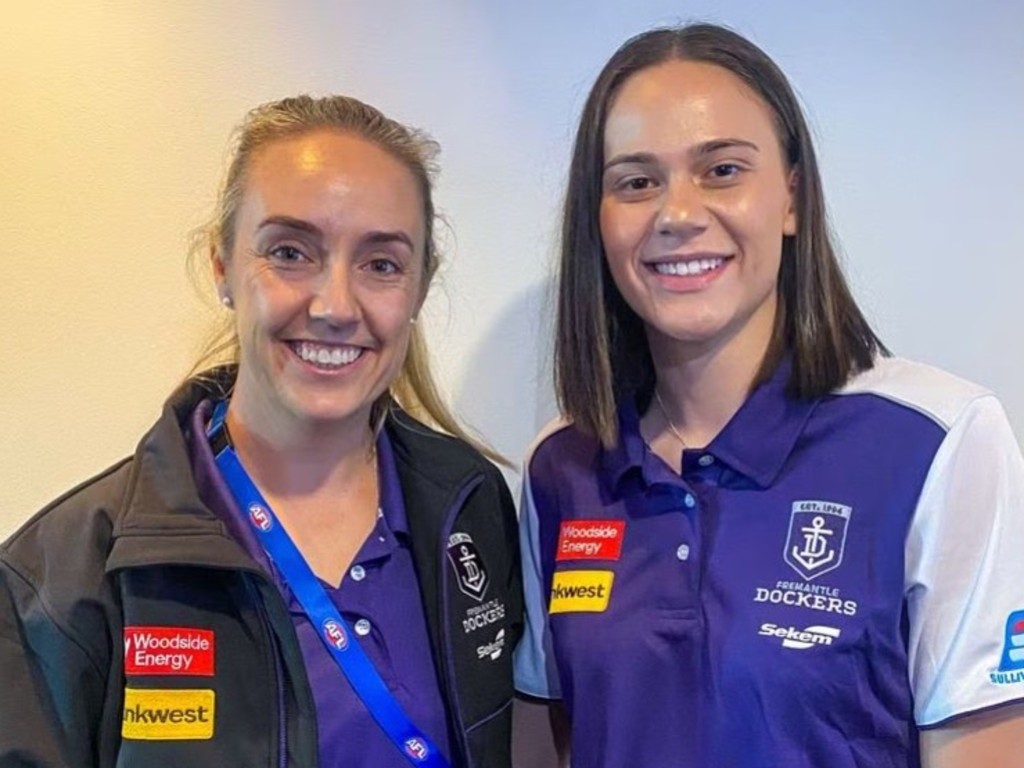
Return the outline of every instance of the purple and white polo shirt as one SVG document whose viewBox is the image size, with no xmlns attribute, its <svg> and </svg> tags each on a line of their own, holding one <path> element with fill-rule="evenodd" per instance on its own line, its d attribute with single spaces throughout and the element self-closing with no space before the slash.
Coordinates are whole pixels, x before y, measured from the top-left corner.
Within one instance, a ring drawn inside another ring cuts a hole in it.
<svg viewBox="0 0 1024 768">
<path fill-rule="evenodd" d="M 919 730 L 1024 697 L 1024 461 L 1001 406 L 989 392 L 930 367 L 897 359 L 883 359 L 833 395 L 801 402 L 784 395 L 788 364 L 755 391 L 718 436 L 703 450 L 685 450 L 681 477 L 650 451 L 640 435 L 635 407 L 620 409 L 621 440 L 611 451 L 562 422 L 541 433 L 528 458 L 521 521 L 529 627 L 516 657 L 517 688 L 533 696 L 562 699 L 571 716 L 573 768 L 660 766 L 763 768 L 917 768 Z"/>
</svg>

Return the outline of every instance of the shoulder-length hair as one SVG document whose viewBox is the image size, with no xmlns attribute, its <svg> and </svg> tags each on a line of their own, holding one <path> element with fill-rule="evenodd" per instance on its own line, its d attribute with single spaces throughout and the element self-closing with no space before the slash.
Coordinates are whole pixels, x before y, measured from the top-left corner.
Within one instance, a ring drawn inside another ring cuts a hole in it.
<svg viewBox="0 0 1024 768">
<path fill-rule="evenodd" d="M 581 429 L 600 438 L 609 447 L 618 437 L 617 403 L 631 396 L 646 404 L 654 388 L 655 374 L 643 323 L 624 300 L 610 275 L 601 239 L 599 223 L 604 159 L 604 129 L 611 105 L 622 83 L 638 72 L 670 60 L 698 61 L 719 66 L 734 74 L 763 99 L 772 112 L 785 163 L 795 174 L 796 235 L 783 238 L 782 262 L 778 278 L 778 304 L 771 341 L 752 386 L 762 384 L 787 352 L 793 357 L 788 393 L 799 398 L 815 398 L 843 384 L 853 373 L 870 368 L 877 353 L 888 354 L 856 304 L 841 271 L 828 226 L 821 180 L 811 136 L 797 98 L 783 73 L 763 51 L 737 33 L 717 25 L 697 24 L 652 30 L 631 38 L 612 56 L 599 75 L 587 98 L 576 134 L 563 213 L 555 347 L 555 381 L 560 410 Z"/>
</svg>

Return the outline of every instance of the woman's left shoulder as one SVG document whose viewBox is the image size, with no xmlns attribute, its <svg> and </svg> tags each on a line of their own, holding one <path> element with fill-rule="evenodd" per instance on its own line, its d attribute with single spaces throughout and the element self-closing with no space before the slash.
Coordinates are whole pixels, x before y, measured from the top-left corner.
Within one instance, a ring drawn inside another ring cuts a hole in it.
<svg viewBox="0 0 1024 768">
<path fill-rule="evenodd" d="M 433 475 L 439 479 L 463 477 L 469 471 L 483 472 L 486 478 L 500 480 L 502 476 L 500 470 L 474 446 L 464 440 L 433 428 L 416 419 L 404 411 L 396 409 L 388 416 L 385 427 L 388 438 L 399 462 L 414 465 L 423 473 Z"/>
<path fill-rule="evenodd" d="M 947 429 L 955 423 L 966 413 L 976 407 L 1001 409 L 993 392 L 985 387 L 937 367 L 905 358 L 880 356 L 876 359 L 872 367 L 855 375 L 835 394 L 840 395 L 872 394 L 909 407 L 929 417 Z"/>
</svg>

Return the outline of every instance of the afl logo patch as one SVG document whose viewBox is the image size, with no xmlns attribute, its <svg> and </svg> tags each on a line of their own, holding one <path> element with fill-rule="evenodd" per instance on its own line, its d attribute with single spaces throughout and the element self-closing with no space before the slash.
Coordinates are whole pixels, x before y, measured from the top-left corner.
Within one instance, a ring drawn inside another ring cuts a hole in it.
<svg viewBox="0 0 1024 768">
<path fill-rule="evenodd" d="M 488 576 L 473 540 L 468 534 L 458 532 L 451 534 L 448 540 L 447 556 L 455 572 L 458 586 L 461 592 L 478 601 L 482 601 L 485 595 L 489 581 Z"/>
<path fill-rule="evenodd" d="M 258 504 L 250 504 L 248 511 L 250 520 L 254 527 L 264 532 L 269 531 L 273 525 L 273 521 L 268 511 Z"/>
<path fill-rule="evenodd" d="M 416 737 L 412 737 L 405 741 L 404 746 L 406 753 L 415 760 L 421 762 L 427 758 L 429 751 L 425 743 L 420 739 Z"/>
<path fill-rule="evenodd" d="M 346 632 L 338 622 L 329 618 L 324 621 L 322 626 L 323 636 L 328 644 L 340 650 L 345 650 L 348 645 L 348 640 Z"/>
</svg>

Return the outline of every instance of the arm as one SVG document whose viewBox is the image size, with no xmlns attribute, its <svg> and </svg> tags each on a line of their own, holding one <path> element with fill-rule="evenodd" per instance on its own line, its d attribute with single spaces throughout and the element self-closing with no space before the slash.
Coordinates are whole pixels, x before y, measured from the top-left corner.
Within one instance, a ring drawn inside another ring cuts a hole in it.
<svg viewBox="0 0 1024 768">
<path fill-rule="evenodd" d="M 1024 741 L 1024 704 L 1019 703 L 988 712 L 971 715 L 953 724 L 921 732 L 921 748 L 922 768 L 1012 768 L 1021 765 L 1020 746 Z"/>
<path fill-rule="evenodd" d="M 50 619 L 36 593 L 15 573 L 0 563 L 0 713 L 0 766 L 32 766 L 36 768 L 87 768 L 95 762 L 94 740 L 98 709 L 95 718 L 88 717 L 89 692 L 102 690 L 104 680 L 79 647 L 63 634 Z"/>
<path fill-rule="evenodd" d="M 524 472 L 524 478 L 520 516 L 520 546 L 522 561 L 526 622 L 525 634 L 516 650 L 515 665 L 517 696 L 514 713 L 514 764 L 523 768 L 567 768 L 569 764 L 570 740 L 570 720 L 560 699 L 561 693 L 552 650 L 539 549 L 536 508 L 533 501 L 528 474 Z"/>
<path fill-rule="evenodd" d="M 1024 738 L 1024 663 L 1019 648 L 1024 607 L 1024 563 L 1019 556 L 1024 543 L 1024 460 L 1001 406 L 988 395 L 970 403 L 952 425 L 933 462 L 907 538 L 907 589 L 909 669 L 924 765 L 933 768 L 993 768 L 1020 764 L 1019 750 L 1008 747 Z"/>
</svg>

